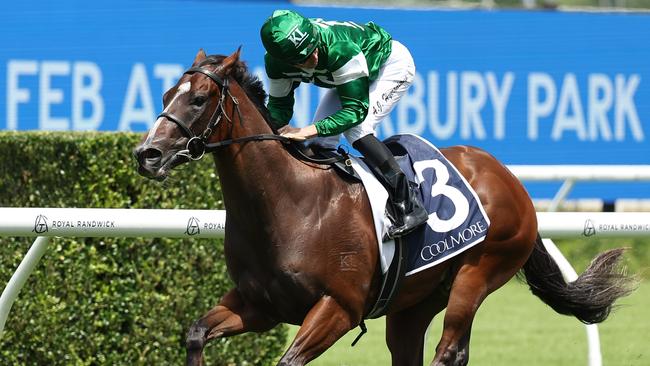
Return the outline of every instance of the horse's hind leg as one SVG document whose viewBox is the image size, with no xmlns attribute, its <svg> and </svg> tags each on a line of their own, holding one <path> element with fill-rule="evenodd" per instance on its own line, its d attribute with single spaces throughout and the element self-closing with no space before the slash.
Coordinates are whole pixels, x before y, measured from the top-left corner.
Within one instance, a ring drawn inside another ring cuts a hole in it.
<svg viewBox="0 0 650 366">
<path fill-rule="evenodd" d="M 395 313 L 388 314 L 386 318 L 386 342 L 391 353 L 392 365 L 397 366 L 421 366 L 423 362 L 425 337 L 426 331 L 435 315 L 442 311 L 446 305 L 449 294 L 443 290 L 432 292 L 428 298 L 414 306 Z"/>
<path fill-rule="evenodd" d="M 187 366 L 198 366 L 203 364 L 203 349 L 205 345 L 209 340 L 220 337 L 225 337 L 243 333 L 250 331 L 263 331 L 268 330 L 274 327 L 276 323 L 264 317 L 243 301 L 236 288 L 225 294 L 220 303 L 193 324 L 190 328 L 186 339 L 187 357 Z"/>
<path fill-rule="evenodd" d="M 459 270 L 454 280 L 446 310 L 443 326 L 443 332 L 432 365 L 437 366 L 457 366 L 466 365 L 469 360 L 469 339 L 473 320 L 477 310 L 483 301 L 489 294 L 503 285 L 518 271 L 525 262 L 533 245 L 518 244 L 513 241 L 508 242 L 485 242 L 469 250 L 462 256 Z"/>
<path fill-rule="evenodd" d="M 469 351 L 471 331 L 471 323 L 470 327 L 461 338 L 459 342 L 458 349 L 455 362 L 452 364 L 455 366 L 466 366 L 469 362 Z"/>
<path fill-rule="evenodd" d="M 436 353 L 432 365 L 437 366 L 453 366 L 466 364 L 468 357 L 468 343 L 463 345 L 463 338 L 469 339 L 468 335 L 471 329 L 471 325 L 478 308 L 488 293 L 485 283 L 477 278 L 471 269 L 467 269 L 461 268 L 454 281 L 443 323 L 443 333 L 440 341 L 436 349 Z M 460 362 L 456 362 L 458 357 Z"/>
</svg>

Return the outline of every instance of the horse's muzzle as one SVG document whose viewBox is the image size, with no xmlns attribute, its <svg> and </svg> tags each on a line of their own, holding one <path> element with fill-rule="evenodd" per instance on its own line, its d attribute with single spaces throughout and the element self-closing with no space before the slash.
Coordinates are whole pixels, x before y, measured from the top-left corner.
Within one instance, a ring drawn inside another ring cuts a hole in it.
<svg viewBox="0 0 650 366">
<path fill-rule="evenodd" d="M 138 164 L 138 173 L 147 178 L 159 180 L 164 180 L 166 176 L 163 168 L 163 155 L 162 151 L 154 147 L 141 145 L 133 149 L 133 154 Z"/>
</svg>

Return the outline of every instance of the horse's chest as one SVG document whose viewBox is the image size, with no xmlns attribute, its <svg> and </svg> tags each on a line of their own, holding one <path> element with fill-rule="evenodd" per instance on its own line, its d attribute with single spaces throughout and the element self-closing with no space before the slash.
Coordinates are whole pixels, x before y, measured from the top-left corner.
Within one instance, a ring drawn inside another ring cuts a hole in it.
<svg viewBox="0 0 650 366">
<path fill-rule="evenodd" d="M 318 286 L 323 282 L 317 280 L 317 276 L 314 270 L 317 266 L 309 265 L 305 259 L 294 250 L 275 252 L 263 246 L 267 250 L 259 250 L 262 248 L 235 244 L 231 242 L 226 244 L 226 258 L 229 272 L 239 291 L 245 300 L 271 317 L 281 321 L 290 323 L 301 322 L 304 316 L 318 299 L 324 290 Z"/>
<path fill-rule="evenodd" d="M 295 276 L 284 274 L 270 276 L 252 272 L 242 273 L 237 283 L 237 287 L 245 300 L 256 308 L 265 313 L 270 317 L 279 321 L 291 323 L 300 323 L 315 301 L 317 301 L 317 293 L 312 292 L 309 287 L 304 285 L 303 281 Z"/>
<path fill-rule="evenodd" d="M 277 267 L 270 268 L 257 262 L 253 265 L 241 267 L 231 273 L 238 289 L 246 301 L 267 313 L 269 316 L 285 322 L 300 322 L 309 309 L 318 298 L 319 291 L 314 285 L 310 275 L 304 271 L 286 268 L 282 269 Z"/>
</svg>

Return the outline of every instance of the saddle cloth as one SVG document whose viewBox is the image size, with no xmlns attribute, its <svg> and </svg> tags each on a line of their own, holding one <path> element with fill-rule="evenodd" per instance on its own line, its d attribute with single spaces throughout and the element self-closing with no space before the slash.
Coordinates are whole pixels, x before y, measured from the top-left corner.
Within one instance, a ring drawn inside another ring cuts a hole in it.
<svg viewBox="0 0 650 366">
<path fill-rule="evenodd" d="M 428 222 L 401 239 L 408 247 L 408 258 L 406 266 L 406 276 L 414 274 L 455 256 L 483 241 L 486 237 L 490 222 L 476 193 L 454 166 L 429 142 L 415 135 L 404 134 L 391 137 L 383 142 L 397 155 L 406 153 L 404 157 L 398 158 L 398 162 L 410 181 L 418 185 L 422 200 L 429 214 Z M 388 193 L 361 158 L 351 157 L 352 166 L 363 182 L 371 204 L 380 253 L 382 272 L 386 273 L 395 253 L 395 240 L 382 241 L 391 223 L 385 215 L 388 202 Z"/>
</svg>

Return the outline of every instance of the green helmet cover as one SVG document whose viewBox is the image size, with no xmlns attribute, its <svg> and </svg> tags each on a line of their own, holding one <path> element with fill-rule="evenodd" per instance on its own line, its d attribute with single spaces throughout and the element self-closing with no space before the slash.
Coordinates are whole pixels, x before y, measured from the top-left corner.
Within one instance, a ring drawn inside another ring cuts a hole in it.
<svg viewBox="0 0 650 366">
<path fill-rule="evenodd" d="M 312 54 L 318 43 L 318 29 L 308 19 L 293 11 L 289 10 L 275 10 L 271 17 L 266 20 L 261 29 L 260 34 L 262 42 L 267 52 L 275 58 L 294 64 L 298 64 L 304 61 Z"/>
</svg>

